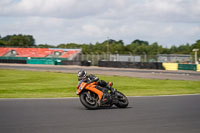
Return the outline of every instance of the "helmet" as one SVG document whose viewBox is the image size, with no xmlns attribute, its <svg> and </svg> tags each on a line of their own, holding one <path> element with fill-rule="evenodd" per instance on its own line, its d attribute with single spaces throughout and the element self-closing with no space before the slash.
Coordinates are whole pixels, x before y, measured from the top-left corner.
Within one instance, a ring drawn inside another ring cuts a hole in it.
<svg viewBox="0 0 200 133">
<path fill-rule="evenodd" d="M 85 70 L 81 70 L 77 73 L 78 79 L 79 81 L 86 77 L 87 76 L 87 72 Z"/>
</svg>

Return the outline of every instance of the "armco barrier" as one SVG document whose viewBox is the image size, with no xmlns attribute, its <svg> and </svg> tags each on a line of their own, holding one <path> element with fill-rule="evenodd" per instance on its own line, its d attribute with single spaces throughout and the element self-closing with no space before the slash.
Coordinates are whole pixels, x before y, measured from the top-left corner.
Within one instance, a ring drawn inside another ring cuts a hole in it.
<svg viewBox="0 0 200 133">
<path fill-rule="evenodd" d="M 197 71 L 200 71 L 200 64 L 197 64 Z"/>
<path fill-rule="evenodd" d="M 162 67 L 162 63 L 156 63 L 140 62 L 128 62 L 112 61 L 99 61 L 99 64 L 97 64 L 101 67 L 110 67 L 125 68 L 132 68 L 147 69 L 165 69 Z"/>
<path fill-rule="evenodd" d="M 55 61 L 54 60 L 46 59 L 28 59 L 27 62 L 27 64 L 42 64 L 51 65 L 55 65 Z"/>
<path fill-rule="evenodd" d="M 13 60 L 26 60 L 28 58 L 26 57 L 0 57 L 0 59 Z"/>
<path fill-rule="evenodd" d="M 197 65 L 195 64 L 178 64 L 178 70 L 191 70 L 196 71 L 197 69 Z"/>
<path fill-rule="evenodd" d="M 178 63 L 162 63 L 162 67 L 163 66 L 165 70 L 178 70 Z"/>
</svg>

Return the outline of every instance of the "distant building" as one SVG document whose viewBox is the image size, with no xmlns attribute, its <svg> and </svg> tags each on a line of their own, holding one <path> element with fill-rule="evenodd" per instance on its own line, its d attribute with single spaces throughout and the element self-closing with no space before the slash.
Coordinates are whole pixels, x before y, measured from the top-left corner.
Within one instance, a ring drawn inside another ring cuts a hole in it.
<svg viewBox="0 0 200 133">
<path fill-rule="evenodd" d="M 192 56 L 191 55 L 181 54 L 158 54 L 158 62 L 171 62 L 186 63 L 191 63 L 192 61 Z"/>
<path fill-rule="evenodd" d="M 15 48 L 9 47 L 11 48 L 0 48 L 0 57 L 4 58 L 5 57 L 16 57 L 17 60 L 17 57 L 21 57 L 30 59 L 31 58 L 61 58 L 65 59 L 72 60 L 81 53 L 81 49 L 69 49 L 53 48 Z"/>
<path fill-rule="evenodd" d="M 121 61 L 134 62 L 141 62 L 141 56 L 126 55 L 122 55 L 116 54 L 114 55 L 110 55 L 110 61 Z"/>
</svg>

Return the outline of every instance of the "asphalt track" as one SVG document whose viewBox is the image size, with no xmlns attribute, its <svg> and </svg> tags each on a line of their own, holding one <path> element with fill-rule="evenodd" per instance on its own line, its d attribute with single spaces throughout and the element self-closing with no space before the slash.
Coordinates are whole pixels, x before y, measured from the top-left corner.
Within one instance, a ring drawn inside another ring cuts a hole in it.
<svg viewBox="0 0 200 133">
<path fill-rule="evenodd" d="M 135 97 L 129 97 L 129 107 L 125 109 L 119 109 L 115 107 L 109 109 L 89 110 L 85 109 L 77 98 L 65 99 L 0 99 L 0 132 L 3 133 L 91 133 L 153 133 L 200 133 L 200 95 L 190 95 L 186 96 L 179 96 Z"/>
<path fill-rule="evenodd" d="M 61 72 L 72 73 L 76 73 L 81 69 L 85 69 L 88 73 L 93 74 L 111 75 L 115 75 L 132 77 L 147 78 L 158 79 L 162 79 L 181 80 L 191 80 L 200 81 L 200 72 L 192 71 L 171 71 L 161 70 L 145 69 L 141 69 L 121 68 L 114 68 L 98 67 L 90 66 L 92 67 L 80 66 L 71 66 L 65 65 L 67 66 L 61 65 L 57 65 L 59 66 L 53 65 L 41 65 L 21 64 L 8 64 L 0 63 L 0 69 L 15 69 L 24 70 L 43 71 L 48 71 Z"/>
</svg>

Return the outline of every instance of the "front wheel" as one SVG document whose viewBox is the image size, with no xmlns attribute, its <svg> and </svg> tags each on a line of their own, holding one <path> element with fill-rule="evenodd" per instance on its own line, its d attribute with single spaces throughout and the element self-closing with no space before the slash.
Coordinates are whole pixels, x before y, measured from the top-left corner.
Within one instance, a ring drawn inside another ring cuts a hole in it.
<svg viewBox="0 0 200 133">
<path fill-rule="evenodd" d="M 127 107 L 129 103 L 128 99 L 124 94 L 120 92 L 116 92 L 117 100 L 118 98 L 118 103 L 114 104 L 118 107 L 121 108 L 126 108 Z"/>
<path fill-rule="evenodd" d="M 97 100 L 93 97 L 89 94 L 91 93 L 86 92 L 82 92 L 84 93 L 80 94 L 80 100 L 83 105 L 88 109 L 97 109 L 98 107 Z"/>
</svg>

